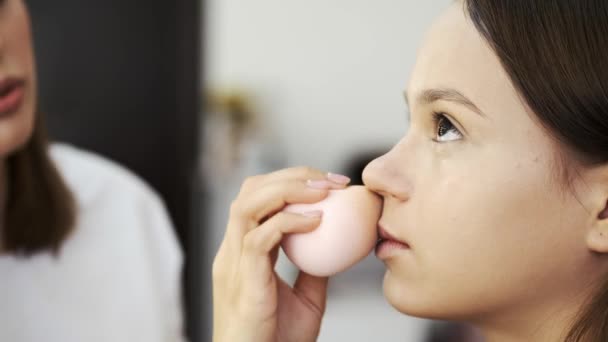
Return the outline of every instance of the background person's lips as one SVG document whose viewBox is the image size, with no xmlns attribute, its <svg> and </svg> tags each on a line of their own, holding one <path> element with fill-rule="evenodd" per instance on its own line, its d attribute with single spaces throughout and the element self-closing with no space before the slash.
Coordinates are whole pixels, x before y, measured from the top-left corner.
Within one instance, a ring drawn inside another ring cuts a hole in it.
<svg viewBox="0 0 608 342">
<path fill-rule="evenodd" d="M 10 114 L 14 112 L 20 107 L 23 100 L 24 92 L 24 82 L 17 78 L 6 78 L 4 79 L 0 79 L 0 115 L 4 116 Z"/>
</svg>

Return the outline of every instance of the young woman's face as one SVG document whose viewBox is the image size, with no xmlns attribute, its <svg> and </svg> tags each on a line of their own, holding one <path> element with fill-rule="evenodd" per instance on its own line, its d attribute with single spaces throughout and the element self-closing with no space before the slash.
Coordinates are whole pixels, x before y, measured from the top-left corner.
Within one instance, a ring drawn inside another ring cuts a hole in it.
<svg viewBox="0 0 608 342">
<path fill-rule="evenodd" d="M 22 0 L 0 0 L 0 158 L 3 158 L 23 145 L 28 139 L 33 129 L 35 108 L 36 108 L 36 84 L 29 17 L 24 4 Z"/>
<path fill-rule="evenodd" d="M 398 249 L 383 259 L 387 268 L 384 280 L 384 292 L 390 303 L 404 313 L 421 317 L 473 320 L 491 319 L 493 314 L 507 315 L 517 321 L 523 310 L 545 311 L 557 308 L 555 300 L 580 295 L 582 286 L 597 274 L 595 259 L 586 242 L 590 215 L 576 198 L 556 180 L 559 167 L 554 163 L 556 146 L 535 121 L 518 96 L 496 56 L 464 14 L 461 3 L 455 3 L 435 22 L 421 48 L 406 92 L 409 104 L 410 124 L 408 132 L 391 151 L 370 163 L 363 172 L 364 184 L 384 197 L 384 206 L 380 223 L 388 233 L 410 245 L 410 249 Z M 435 113 L 442 113 L 437 123 L 433 119 Z M 459 94 L 469 99 L 472 104 L 466 104 Z"/>
</svg>

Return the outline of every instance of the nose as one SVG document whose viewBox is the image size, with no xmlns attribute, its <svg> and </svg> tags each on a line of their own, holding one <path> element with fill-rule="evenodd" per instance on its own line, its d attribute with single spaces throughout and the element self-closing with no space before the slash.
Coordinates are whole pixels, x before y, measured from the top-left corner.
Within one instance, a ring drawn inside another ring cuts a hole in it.
<svg viewBox="0 0 608 342">
<path fill-rule="evenodd" d="M 362 176 L 364 185 L 371 190 L 386 198 L 392 197 L 401 201 L 407 201 L 410 197 L 412 188 L 411 183 L 406 174 L 405 165 L 401 166 L 402 163 L 398 162 L 399 158 L 396 148 L 392 148 L 394 149 L 370 162 L 365 168 Z"/>
</svg>

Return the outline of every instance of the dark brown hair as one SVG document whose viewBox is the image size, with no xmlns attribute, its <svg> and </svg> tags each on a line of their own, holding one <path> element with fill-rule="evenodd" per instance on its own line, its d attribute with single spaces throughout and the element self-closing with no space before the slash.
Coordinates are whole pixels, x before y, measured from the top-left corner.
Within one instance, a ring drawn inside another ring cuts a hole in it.
<svg viewBox="0 0 608 342">
<path fill-rule="evenodd" d="M 600 165 L 608 162 L 608 57 L 608 1 L 602 0 L 464 0 L 465 12 L 496 54 L 525 104 L 529 107 L 534 117 L 559 144 L 563 153 L 560 164 L 569 186 L 573 177 L 573 165 Z M 602 342 L 608 341 L 608 279 L 606 279 L 577 318 L 566 337 L 567 342 L 593 341 Z"/>
<path fill-rule="evenodd" d="M 62 243 L 69 235 L 73 227 L 75 219 L 75 206 L 73 196 L 50 158 L 48 148 L 48 143 L 42 115 L 38 115 L 32 136 L 24 146 L 7 158 L 6 167 L 7 192 L 2 243 L 5 252 L 26 256 L 43 251 L 58 252 Z"/>
</svg>

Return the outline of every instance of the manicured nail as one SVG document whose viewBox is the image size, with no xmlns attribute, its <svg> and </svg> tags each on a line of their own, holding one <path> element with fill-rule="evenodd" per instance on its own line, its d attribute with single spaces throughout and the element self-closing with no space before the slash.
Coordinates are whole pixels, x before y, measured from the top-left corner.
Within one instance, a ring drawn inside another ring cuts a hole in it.
<svg viewBox="0 0 608 342">
<path fill-rule="evenodd" d="M 315 218 L 321 217 L 323 213 L 322 211 L 318 210 L 314 211 L 311 211 L 302 213 L 301 215 L 308 217 Z"/>
<path fill-rule="evenodd" d="M 328 179 L 336 183 L 342 184 L 345 185 L 347 184 L 352 180 L 348 177 L 343 175 L 331 173 L 328 173 L 327 176 Z"/>
<path fill-rule="evenodd" d="M 331 188 L 332 185 L 331 182 L 330 182 L 326 180 L 307 180 L 307 183 L 306 183 L 308 187 L 316 189 L 327 189 Z"/>
</svg>

